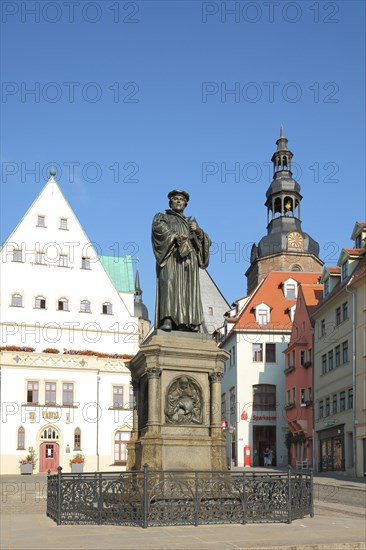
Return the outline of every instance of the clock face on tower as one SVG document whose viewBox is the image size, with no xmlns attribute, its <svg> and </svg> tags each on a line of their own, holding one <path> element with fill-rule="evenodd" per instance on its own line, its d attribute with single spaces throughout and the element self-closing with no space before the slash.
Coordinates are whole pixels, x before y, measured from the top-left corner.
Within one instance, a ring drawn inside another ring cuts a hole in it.
<svg viewBox="0 0 366 550">
<path fill-rule="evenodd" d="M 288 247 L 290 248 L 299 249 L 303 249 L 304 244 L 304 240 L 302 235 L 300 233 L 296 232 L 292 232 L 288 234 Z"/>
</svg>

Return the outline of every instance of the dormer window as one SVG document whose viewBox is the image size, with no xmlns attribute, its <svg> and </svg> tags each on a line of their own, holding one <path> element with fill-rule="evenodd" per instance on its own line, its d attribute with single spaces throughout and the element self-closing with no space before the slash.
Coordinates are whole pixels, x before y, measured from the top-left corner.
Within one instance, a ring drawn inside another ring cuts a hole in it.
<svg viewBox="0 0 366 550">
<path fill-rule="evenodd" d="M 347 260 L 342 264 L 341 268 L 342 276 L 342 280 L 345 280 L 348 276 L 349 273 L 348 268 L 348 262 Z"/>
<path fill-rule="evenodd" d="M 260 304 L 255 308 L 255 312 L 256 320 L 258 324 L 264 326 L 269 324 L 270 320 L 270 308 L 267 304 L 263 303 L 261 304 Z"/>
<path fill-rule="evenodd" d="M 362 246 L 362 241 L 361 234 L 359 234 L 355 239 L 355 248 L 361 248 Z"/>
<path fill-rule="evenodd" d="M 284 282 L 283 287 L 284 294 L 286 298 L 287 299 L 291 300 L 295 300 L 297 296 L 297 282 L 293 279 L 288 279 L 288 280 Z"/>
</svg>

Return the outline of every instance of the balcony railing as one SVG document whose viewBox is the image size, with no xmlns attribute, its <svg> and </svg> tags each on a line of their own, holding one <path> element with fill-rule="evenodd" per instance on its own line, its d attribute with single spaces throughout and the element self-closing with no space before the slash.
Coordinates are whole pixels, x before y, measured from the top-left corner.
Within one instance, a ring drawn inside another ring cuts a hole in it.
<svg viewBox="0 0 366 550">
<path fill-rule="evenodd" d="M 295 366 L 293 365 L 291 365 L 287 367 L 284 371 L 284 372 L 286 375 L 293 371 L 294 369 L 295 371 Z"/>
<path fill-rule="evenodd" d="M 308 368 L 312 366 L 312 362 L 310 361 L 306 361 L 308 362 L 305 362 L 302 366 L 307 369 Z"/>
<path fill-rule="evenodd" d="M 295 407 L 295 402 L 293 401 L 294 402 L 290 402 L 285 405 L 285 408 L 286 410 L 291 409 Z"/>
</svg>

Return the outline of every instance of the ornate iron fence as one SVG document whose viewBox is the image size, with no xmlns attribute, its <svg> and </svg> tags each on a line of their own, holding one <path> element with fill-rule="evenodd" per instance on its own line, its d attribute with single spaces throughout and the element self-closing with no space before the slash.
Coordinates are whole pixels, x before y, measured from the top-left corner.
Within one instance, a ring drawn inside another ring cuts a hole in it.
<svg viewBox="0 0 366 550">
<path fill-rule="evenodd" d="M 190 525 L 240 523 L 288 522 L 309 515 L 313 518 L 313 479 L 311 471 L 264 473 L 253 472 L 169 471 L 152 471 L 145 465 L 142 471 L 87 473 L 80 474 L 62 473 L 62 468 L 58 467 L 58 474 L 48 475 L 47 494 L 47 515 L 59 524 L 108 524 L 137 526 Z"/>
</svg>

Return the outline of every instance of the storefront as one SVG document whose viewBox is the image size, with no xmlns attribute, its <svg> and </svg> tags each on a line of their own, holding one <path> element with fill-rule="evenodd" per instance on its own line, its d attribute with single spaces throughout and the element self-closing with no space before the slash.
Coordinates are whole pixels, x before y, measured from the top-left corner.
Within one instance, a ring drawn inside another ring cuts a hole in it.
<svg viewBox="0 0 366 550">
<path fill-rule="evenodd" d="M 344 429 L 344 425 L 339 425 L 334 427 L 319 431 L 318 433 L 319 443 L 319 471 L 345 471 Z"/>
</svg>

